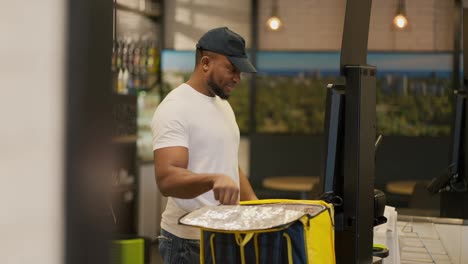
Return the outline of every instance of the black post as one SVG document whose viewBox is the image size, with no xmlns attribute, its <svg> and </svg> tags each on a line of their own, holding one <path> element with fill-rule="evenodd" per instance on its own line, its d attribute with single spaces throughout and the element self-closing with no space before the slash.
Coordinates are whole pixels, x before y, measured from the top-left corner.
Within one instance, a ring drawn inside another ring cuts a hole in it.
<svg viewBox="0 0 468 264">
<path fill-rule="evenodd" d="M 466 91 L 468 83 L 468 71 L 465 67 L 464 72 L 464 85 L 458 89 L 454 86 L 456 92 L 455 97 L 454 118 L 452 141 L 450 156 L 450 166 L 453 166 L 453 171 L 450 171 L 449 177 L 443 183 L 449 186 L 445 187 L 440 193 L 441 204 L 440 211 L 441 217 L 459 218 L 468 219 L 468 176 L 465 174 L 468 167 L 468 156 L 466 152 L 466 141 L 468 134 L 468 130 L 466 127 L 468 116 L 468 105 L 466 101 Z M 465 51 L 468 51 L 468 8 L 462 8 L 460 1 L 456 1 L 456 8 L 462 9 L 463 27 L 463 47 Z M 464 65 L 468 65 L 468 53 L 464 52 L 463 57 Z"/>
<path fill-rule="evenodd" d="M 158 72 L 158 76 L 157 76 L 159 84 L 159 88 L 158 86 L 159 92 L 160 100 L 163 100 L 165 95 L 165 94 L 169 92 L 164 90 L 164 86 L 161 63 L 163 50 L 165 49 L 165 33 L 166 31 L 165 26 L 166 22 L 165 17 L 165 0 L 160 0 L 160 15 L 157 19 L 159 22 L 159 31 L 158 38 L 159 45 L 158 50 L 159 48 L 160 63 Z"/>
<path fill-rule="evenodd" d="M 468 177 L 467 173 L 468 167 L 468 153 L 467 149 L 468 143 L 467 144 L 468 136 L 468 104 L 466 96 L 468 89 L 468 32 L 468 8 L 465 8 L 464 5 L 461 5 L 461 9 L 462 13 L 461 15 L 463 23 L 463 51 L 464 49 L 463 58 L 464 67 L 463 80 L 463 84 L 462 88 L 465 95 L 464 104 L 464 111 L 462 137 L 460 149 L 462 157 L 461 163 L 464 163 L 461 167 L 461 173 L 464 178 L 465 184 L 465 189 L 468 188 Z M 461 201 L 464 205 L 464 219 L 468 219 L 468 193 L 466 190 L 464 193 L 464 200 Z"/>
<path fill-rule="evenodd" d="M 336 231 L 336 252 L 337 262 L 341 264 L 354 263 L 358 264 L 367 263 L 372 263 L 374 204 L 375 138 L 376 120 L 376 68 L 367 65 L 367 44 L 372 0 L 347 0 L 341 52 L 341 74 L 346 77 L 345 102 L 344 155 L 343 205 L 342 226 Z"/>
<path fill-rule="evenodd" d="M 462 162 L 465 164 L 462 168 L 462 172 L 464 177 L 465 185 L 468 189 L 468 177 L 467 173 L 468 167 L 468 153 L 467 149 L 468 143 L 467 144 L 468 136 L 468 104 L 465 96 L 465 101 L 464 105 L 465 109 L 464 116 L 464 133 L 463 137 L 464 139 L 461 148 L 463 151 L 463 158 Z M 465 67 L 468 67 L 468 8 L 463 8 L 463 22 L 464 28 L 463 26 L 464 40 L 464 60 L 465 65 L 464 72 L 464 83 L 463 87 L 466 96 L 468 81 L 468 69 Z M 464 191 L 465 197 L 464 203 L 465 207 L 464 212 L 465 213 L 464 218 L 468 220 L 468 192 Z"/>
<path fill-rule="evenodd" d="M 375 166 L 374 162 L 375 150 L 374 142 L 375 138 L 376 102 L 376 68 L 371 66 L 345 66 L 346 80 L 345 126 L 344 149 L 343 216 L 343 230 L 337 233 L 337 257 L 338 263 L 372 263 L 372 258 L 374 207 L 374 178 Z"/>
<path fill-rule="evenodd" d="M 453 90 L 456 91 L 460 89 L 460 83 L 461 85 L 460 76 L 460 71 L 461 67 L 460 66 L 461 44 L 462 32 L 462 23 L 463 9 L 461 0 L 455 0 L 454 13 L 453 19 L 454 25 L 454 47 L 452 57 L 453 55 L 453 64 L 452 68 L 453 74 Z"/>
<path fill-rule="evenodd" d="M 250 59 L 253 65 L 257 68 L 257 60 L 258 38 L 258 0 L 251 0 L 251 38 L 250 55 Z M 249 135 L 256 133 L 256 118 L 255 114 L 256 104 L 256 75 L 252 74 L 250 81 L 249 106 L 249 124 L 248 131 Z"/>
<path fill-rule="evenodd" d="M 112 220 L 108 205 L 110 195 L 112 164 L 110 146 L 110 121 L 112 116 L 110 111 L 111 83 L 112 20 L 113 2 L 88 0 L 75 1 L 69 0 L 67 4 L 67 55 L 66 84 L 64 88 L 66 92 L 66 142 L 65 163 L 66 161 L 65 198 L 65 250 L 64 263 L 71 264 L 104 264 L 110 262 L 110 241 L 114 224 Z"/>
</svg>

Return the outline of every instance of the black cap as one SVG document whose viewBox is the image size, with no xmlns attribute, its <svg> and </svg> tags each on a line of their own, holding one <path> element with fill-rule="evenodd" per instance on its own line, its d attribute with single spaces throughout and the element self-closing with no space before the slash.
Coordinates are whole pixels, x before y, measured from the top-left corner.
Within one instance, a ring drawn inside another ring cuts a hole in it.
<svg viewBox="0 0 468 264">
<path fill-rule="evenodd" d="M 245 49 L 245 40 L 238 34 L 225 27 L 218 28 L 212 29 L 207 32 L 201 37 L 196 46 L 198 50 L 199 49 L 205 50 L 221 54 L 226 56 L 233 65 L 241 72 L 248 72 L 253 73 L 258 72 L 248 59 Z"/>
</svg>

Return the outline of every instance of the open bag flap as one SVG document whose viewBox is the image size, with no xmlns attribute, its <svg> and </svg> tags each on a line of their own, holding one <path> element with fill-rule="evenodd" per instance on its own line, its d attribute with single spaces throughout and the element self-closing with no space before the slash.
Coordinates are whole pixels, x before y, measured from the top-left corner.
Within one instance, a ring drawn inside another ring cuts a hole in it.
<svg viewBox="0 0 468 264">
<path fill-rule="evenodd" d="M 180 224 L 213 230 L 226 231 L 249 231 L 270 229 L 285 226 L 298 220 L 304 216 L 313 217 L 326 209 L 324 205 L 308 204 L 277 203 L 277 204 L 239 205 L 230 205 L 208 206 L 200 208 L 192 212 L 187 214 L 179 219 Z"/>
</svg>

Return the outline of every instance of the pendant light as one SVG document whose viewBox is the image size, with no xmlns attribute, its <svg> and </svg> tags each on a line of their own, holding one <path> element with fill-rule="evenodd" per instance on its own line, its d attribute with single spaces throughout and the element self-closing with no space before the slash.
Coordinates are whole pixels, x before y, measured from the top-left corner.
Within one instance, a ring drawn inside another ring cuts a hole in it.
<svg viewBox="0 0 468 264">
<path fill-rule="evenodd" d="M 281 29 L 282 23 L 278 15 L 278 4 L 277 0 L 273 0 L 272 6 L 272 10 L 271 15 L 267 21 L 266 24 L 267 24 L 267 28 L 272 31 L 277 31 Z"/>
<path fill-rule="evenodd" d="M 408 20 L 406 16 L 405 4 L 405 0 L 398 0 L 398 7 L 396 16 L 394 17 L 393 22 L 394 26 L 398 29 L 402 29 L 406 28 L 408 24 Z"/>
</svg>

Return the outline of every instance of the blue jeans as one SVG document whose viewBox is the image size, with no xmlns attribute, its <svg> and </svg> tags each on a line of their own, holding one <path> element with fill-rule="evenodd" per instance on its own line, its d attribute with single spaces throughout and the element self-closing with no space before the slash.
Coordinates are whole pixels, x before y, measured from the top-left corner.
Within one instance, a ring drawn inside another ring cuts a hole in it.
<svg viewBox="0 0 468 264">
<path fill-rule="evenodd" d="M 158 238 L 159 242 L 159 251 L 163 260 L 163 264 L 196 264 L 200 263 L 200 257 L 199 253 L 200 247 L 200 241 L 198 240 L 184 239 L 176 236 L 162 229 L 161 230 L 161 234 Z"/>
</svg>

